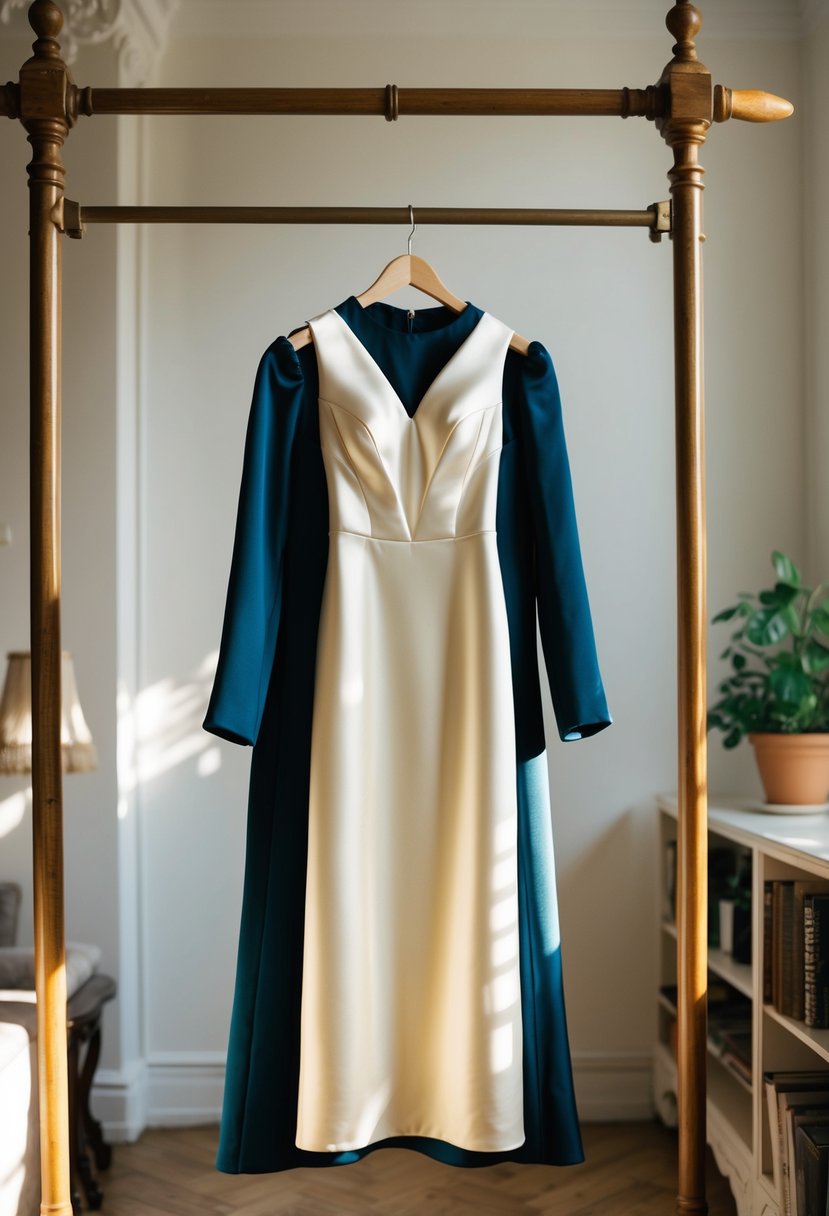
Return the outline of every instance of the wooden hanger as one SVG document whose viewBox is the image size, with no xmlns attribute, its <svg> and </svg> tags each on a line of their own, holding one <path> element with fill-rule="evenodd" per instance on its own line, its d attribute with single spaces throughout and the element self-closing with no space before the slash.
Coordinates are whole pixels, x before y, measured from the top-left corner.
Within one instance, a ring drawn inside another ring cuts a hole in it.
<svg viewBox="0 0 829 1216">
<path fill-rule="evenodd" d="M 408 240 L 409 252 L 396 257 L 384 267 L 377 279 L 355 299 L 365 308 L 405 286 L 412 286 L 435 299 L 456 313 L 462 312 L 467 306 L 467 302 L 454 295 L 442 281 L 430 263 L 411 252 L 411 243 L 415 228 L 413 210 L 410 204 L 409 210 L 412 227 Z M 309 326 L 305 326 L 289 335 L 289 339 L 296 351 L 314 340 Z M 524 355 L 528 353 L 529 341 L 515 332 L 510 342 L 510 348 Z"/>
</svg>

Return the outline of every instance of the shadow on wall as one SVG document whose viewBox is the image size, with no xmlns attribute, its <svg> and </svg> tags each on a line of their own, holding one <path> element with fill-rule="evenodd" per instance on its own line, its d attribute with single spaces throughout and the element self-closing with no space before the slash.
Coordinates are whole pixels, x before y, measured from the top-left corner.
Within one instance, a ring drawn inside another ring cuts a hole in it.
<svg viewBox="0 0 829 1216">
<path fill-rule="evenodd" d="M 197 776 L 207 777 L 218 771 L 222 762 L 221 751 L 214 738 L 203 731 L 202 724 L 215 674 L 219 651 L 213 651 L 183 680 L 167 677 L 142 689 L 132 702 L 123 687 L 119 692 L 118 704 L 119 724 L 119 785 L 122 795 L 119 805 L 119 817 L 123 818 L 127 811 L 127 795 L 137 787 L 155 780 L 185 762 L 194 760 Z"/>
</svg>

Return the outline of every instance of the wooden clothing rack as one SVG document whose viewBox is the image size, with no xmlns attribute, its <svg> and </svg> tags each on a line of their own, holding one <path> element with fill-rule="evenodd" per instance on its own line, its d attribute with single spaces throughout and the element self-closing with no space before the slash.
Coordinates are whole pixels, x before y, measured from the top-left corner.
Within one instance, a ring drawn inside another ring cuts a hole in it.
<svg viewBox="0 0 829 1216">
<path fill-rule="evenodd" d="M 679 1166 L 677 1213 L 706 1213 L 705 1174 L 707 929 L 706 624 L 705 490 L 703 435 L 702 167 L 698 158 L 711 124 L 734 117 L 761 123 L 789 116 L 792 105 L 767 93 L 734 91 L 714 83 L 694 48 L 702 17 L 689 0 L 677 0 L 665 21 L 677 43 L 656 84 L 640 89 L 549 89 L 269 88 L 191 89 L 77 88 L 57 44 L 64 18 L 54 0 L 34 0 L 28 18 L 37 38 L 16 82 L 0 86 L 0 114 L 20 119 L 34 151 L 28 167 L 30 200 L 31 607 L 33 707 L 33 796 L 34 904 L 43 1214 L 71 1216 L 67 1086 L 62 783 L 60 744 L 61 573 L 60 558 L 61 236 L 81 237 L 85 224 L 117 222 L 406 224 L 408 208 L 131 207 L 86 206 L 65 199 L 61 147 L 77 120 L 101 114 L 325 114 L 380 115 L 393 122 L 401 115 L 512 115 L 641 117 L 651 121 L 671 149 L 670 200 L 640 211 L 417 208 L 417 223 L 643 226 L 655 240 L 668 231 L 673 242 L 677 517 L 679 878 L 677 895 Z"/>
</svg>

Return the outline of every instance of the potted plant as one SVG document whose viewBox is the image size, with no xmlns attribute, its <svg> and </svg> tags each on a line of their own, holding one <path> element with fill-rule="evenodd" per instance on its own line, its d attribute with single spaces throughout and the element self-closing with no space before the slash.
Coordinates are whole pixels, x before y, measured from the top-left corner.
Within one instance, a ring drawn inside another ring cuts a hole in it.
<svg viewBox="0 0 829 1216">
<path fill-rule="evenodd" d="M 829 582 L 812 589 L 803 585 L 800 573 L 791 558 L 775 550 L 771 557 L 777 580 L 773 586 L 754 593 L 740 593 L 736 604 L 716 614 L 713 623 L 733 621 L 736 627 L 721 658 L 730 660 L 730 674 L 718 685 L 719 699 L 709 709 L 708 726 L 723 731 L 725 748 L 735 748 L 746 735 L 752 743 L 769 805 L 823 805 L 829 795 Z"/>
</svg>

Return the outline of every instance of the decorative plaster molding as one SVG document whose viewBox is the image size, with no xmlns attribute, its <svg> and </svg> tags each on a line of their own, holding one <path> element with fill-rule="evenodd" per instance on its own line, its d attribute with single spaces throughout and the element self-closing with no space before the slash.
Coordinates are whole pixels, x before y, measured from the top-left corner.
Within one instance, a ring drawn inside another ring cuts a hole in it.
<svg viewBox="0 0 829 1216">
<path fill-rule="evenodd" d="M 150 82 L 164 49 L 168 28 L 180 0 L 122 0 L 122 12 L 121 19 L 114 32 L 114 40 L 119 60 L 119 66 L 124 84 L 145 85 Z"/>
<path fill-rule="evenodd" d="M 117 55 L 120 83 L 133 86 L 146 84 L 151 79 L 165 42 L 168 27 L 179 0 L 58 0 L 65 19 L 60 41 L 64 58 L 69 65 L 75 61 L 81 47 L 101 44 L 111 41 Z M 25 11 L 30 0 L 0 0 L 0 21 L 21 30 L 25 29 Z"/>
</svg>

